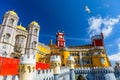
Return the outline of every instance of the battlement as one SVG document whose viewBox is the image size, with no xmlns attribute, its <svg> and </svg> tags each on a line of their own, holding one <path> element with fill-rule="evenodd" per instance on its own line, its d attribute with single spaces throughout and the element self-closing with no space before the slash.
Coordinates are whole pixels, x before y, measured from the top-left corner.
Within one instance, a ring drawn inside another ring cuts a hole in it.
<svg viewBox="0 0 120 80">
<path fill-rule="evenodd" d="M 18 75 L 7 75 L 5 76 L 0 76 L 0 80 L 19 80 Z"/>
<path fill-rule="evenodd" d="M 20 64 L 36 64 L 36 62 L 35 55 L 29 55 L 29 56 L 25 54 L 26 55 L 22 55 L 20 59 Z"/>
<path fill-rule="evenodd" d="M 94 73 L 114 73 L 114 68 L 110 67 L 95 67 L 91 68 L 85 67 L 80 67 L 75 69 L 75 73 L 78 74 L 83 73 L 81 74 Z"/>
<path fill-rule="evenodd" d="M 73 60 L 75 59 L 71 56 L 69 56 L 67 60 L 75 61 Z"/>
<path fill-rule="evenodd" d="M 41 70 L 40 69 L 36 71 L 36 79 L 34 80 L 44 80 L 49 79 L 50 80 L 54 80 L 54 78 L 53 69 Z"/>
<path fill-rule="evenodd" d="M 46 74 L 53 73 L 53 69 L 49 69 L 43 70 L 38 69 L 37 72 L 37 74 Z"/>
<path fill-rule="evenodd" d="M 61 62 L 61 59 L 59 55 L 52 55 L 50 59 L 51 62 Z"/>
<path fill-rule="evenodd" d="M 66 67 L 62 67 L 60 68 L 61 74 L 64 73 L 66 73 L 70 71 L 69 67 L 65 66 Z"/>
</svg>

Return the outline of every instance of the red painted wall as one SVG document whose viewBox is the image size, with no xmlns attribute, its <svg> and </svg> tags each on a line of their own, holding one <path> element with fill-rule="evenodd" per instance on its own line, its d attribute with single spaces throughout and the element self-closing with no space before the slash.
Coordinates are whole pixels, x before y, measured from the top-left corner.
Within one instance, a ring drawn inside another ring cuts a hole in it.
<svg viewBox="0 0 120 80">
<path fill-rule="evenodd" d="M 19 59 L 9 58 L 5 58 L 0 56 L 0 75 L 17 75 L 18 73 L 19 64 L 20 60 Z M 50 65 L 49 64 L 36 62 L 36 69 L 38 70 L 39 69 L 44 70 L 45 69 L 49 69 L 50 67 Z"/>
</svg>

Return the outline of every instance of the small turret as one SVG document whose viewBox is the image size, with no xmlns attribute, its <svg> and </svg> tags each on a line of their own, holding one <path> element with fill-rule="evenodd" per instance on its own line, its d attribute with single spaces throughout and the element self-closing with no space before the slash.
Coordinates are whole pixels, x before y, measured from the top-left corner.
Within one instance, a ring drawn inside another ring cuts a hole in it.
<svg viewBox="0 0 120 80">
<path fill-rule="evenodd" d="M 75 76 L 74 67 L 74 58 L 71 56 L 69 56 L 67 60 L 67 65 L 69 66 L 70 70 L 70 80 L 75 80 Z"/>
<path fill-rule="evenodd" d="M 54 80 L 60 80 L 59 76 L 57 76 L 61 73 L 60 69 L 61 65 L 61 60 L 59 55 L 52 55 L 50 59 L 50 66 L 53 70 L 54 76 Z"/>
<path fill-rule="evenodd" d="M 74 58 L 71 56 L 69 56 L 67 60 L 67 65 L 68 65 L 70 69 L 74 69 Z"/>
<path fill-rule="evenodd" d="M 29 55 L 29 58 L 28 55 L 24 54 L 26 55 L 22 55 L 20 61 L 20 66 L 19 70 L 20 70 L 19 74 L 20 76 L 20 80 L 34 80 L 34 76 L 33 76 L 35 73 L 35 69 L 36 63 L 35 56 L 33 55 Z"/>
<path fill-rule="evenodd" d="M 63 32 L 59 32 L 59 30 L 56 34 L 56 44 L 58 48 L 64 48 L 65 46 L 65 38 L 64 40 L 65 33 Z"/>
<path fill-rule="evenodd" d="M 50 66 L 53 70 L 54 74 L 60 74 L 61 72 L 60 73 L 61 60 L 59 55 L 52 55 L 50 59 L 50 62 L 51 66 Z"/>
</svg>

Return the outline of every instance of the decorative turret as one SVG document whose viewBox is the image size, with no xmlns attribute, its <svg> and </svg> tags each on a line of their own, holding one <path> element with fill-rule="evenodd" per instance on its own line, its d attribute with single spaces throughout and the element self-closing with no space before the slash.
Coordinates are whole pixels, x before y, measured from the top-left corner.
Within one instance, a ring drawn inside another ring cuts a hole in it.
<svg viewBox="0 0 120 80">
<path fill-rule="evenodd" d="M 19 71 L 20 79 L 21 80 L 34 80 L 35 71 L 36 61 L 35 56 L 34 55 L 30 55 L 28 58 L 28 55 L 24 54 L 26 55 L 22 55 L 20 61 L 20 65 L 19 69 L 20 73 Z"/>
<path fill-rule="evenodd" d="M 59 32 L 59 30 L 56 34 L 56 44 L 58 48 L 64 48 L 65 46 L 65 41 L 64 36 L 65 36 L 64 32 Z"/>
<path fill-rule="evenodd" d="M 61 59 L 59 55 L 52 55 L 50 59 L 50 65 L 52 66 L 50 66 L 53 70 L 54 74 L 60 74 L 61 73 L 60 70 L 61 63 Z"/>
<path fill-rule="evenodd" d="M 69 56 L 67 60 L 67 65 L 69 66 L 70 70 L 70 80 L 75 80 L 75 76 L 74 67 L 74 58 L 71 56 Z"/>
<path fill-rule="evenodd" d="M 59 80 L 61 79 L 57 76 L 62 72 L 60 72 L 61 60 L 59 55 L 52 55 L 50 59 L 50 66 L 53 70 L 54 76 L 54 80 Z"/>
<path fill-rule="evenodd" d="M 70 69 L 74 69 L 74 58 L 71 56 L 69 56 L 67 60 L 67 65 L 68 65 Z"/>
</svg>

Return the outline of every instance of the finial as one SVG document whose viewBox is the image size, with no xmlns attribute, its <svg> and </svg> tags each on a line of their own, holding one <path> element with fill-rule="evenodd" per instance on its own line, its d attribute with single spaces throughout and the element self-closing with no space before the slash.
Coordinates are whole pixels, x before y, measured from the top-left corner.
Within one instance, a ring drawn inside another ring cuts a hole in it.
<svg viewBox="0 0 120 80">
<path fill-rule="evenodd" d="M 20 27 L 22 24 L 22 22 L 20 22 Z"/>
</svg>

